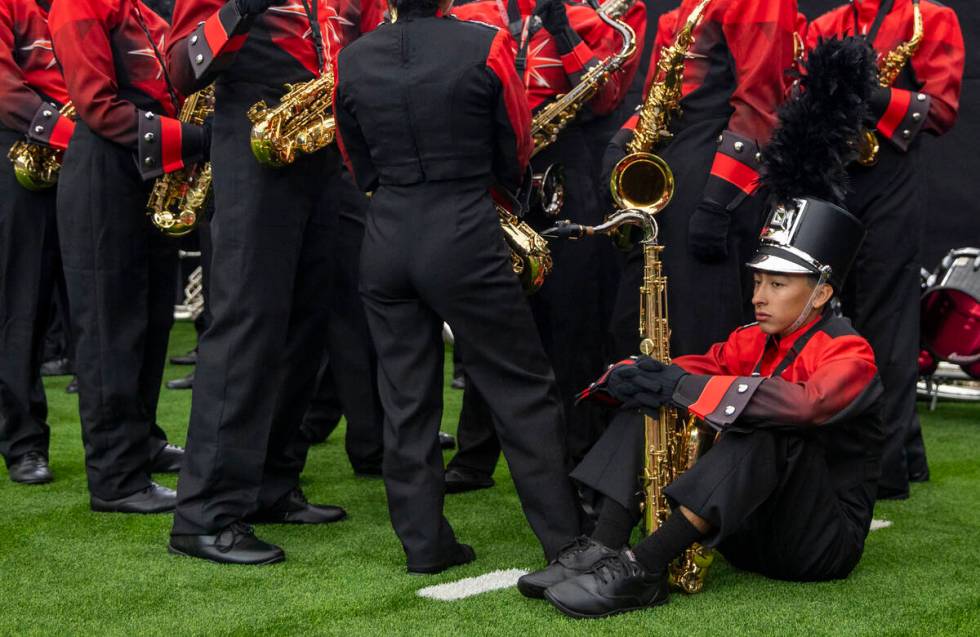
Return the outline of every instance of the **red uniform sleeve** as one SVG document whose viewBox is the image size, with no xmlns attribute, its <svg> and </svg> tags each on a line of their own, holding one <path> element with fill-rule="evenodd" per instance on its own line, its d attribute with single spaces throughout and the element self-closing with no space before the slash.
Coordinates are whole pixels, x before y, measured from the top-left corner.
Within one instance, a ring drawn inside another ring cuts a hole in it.
<svg viewBox="0 0 980 637">
<path fill-rule="evenodd" d="M 36 113 L 42 106 L 43 100 L 28 84 L 22 71 L 15 62 L 15 40 L 14 17 L 12 13 L 12 3 L 3 1 L 0 5 L 0 122 L 11 129 L 26 134 Z"/>
<path fill-rule="evenodd" d="M 523 84 L 516 72 L 514 55 L 510 42 L 510 35 L 505 31 L 499 30 L 492 43 L 485 65 L 500 84 L 500 88 L 495 117 L 494 171 L 501 184 L 512 190 L 516 189 L 520 184 L 529 161 L 533 147 L 530 131 L 531 114 Z"/>
<path fill-rule="evenodd" d="M 760 2 L 753 0 L 732 0 L 722 20 L 722 29 L 733 61 L 736 88 L 730 99 L 733 112 L 713 163 L 705 190 L 704 198 L 732 210 L 758 187 L 760 161 L 759 150 L 769 139 L 777 121 L 776 112 L 786 92 L 787 72 L 793 65 L 794 39 L 798 14 L 795 1 L 787 0 Z"/>
<path fill-rule="evenodd" d="M 176 88 L 184 94 L 190 94 L 210 84 L 221 71 L 229 67 L 246 40 L 248 31 L 254 21 L 254 17 L 244 17 L 238 11 L 235 0 L 178 0 L 175 4 L 170 38 L 167 44 L 166 53 L 168 68 Z"/>
</svg>

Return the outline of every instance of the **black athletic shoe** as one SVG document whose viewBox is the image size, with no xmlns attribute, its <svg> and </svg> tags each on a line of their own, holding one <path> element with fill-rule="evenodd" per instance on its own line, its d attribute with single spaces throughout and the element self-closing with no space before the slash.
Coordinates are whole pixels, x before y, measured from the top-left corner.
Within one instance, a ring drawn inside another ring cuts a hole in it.
<svg viewBox="0 0 980 637">
<path fill-rule="evenodd" d="M 346 511 L 340 507 L 329 505 L 317 505 L 309 503 L 301 490 L 297 488 L 290 492 L 281 504 L 273 509 L 259 511 L 246 517 L 246 521 L 253 523 L 288 524 L 323 524 L 341 521 L 346 518 Z"/>
<path fill-rule="evenodd" d="M 461 543 L 457 543 L 455 550 L 446 560 L 437 564 L 429 565 L 408 565 L 407 570 L 409 574 L 417 575 L 430 574 L 436 574 L 444 571 L 451 567 L 466 564 L 474 561 L 476 557 L 474 549 L 469 545 Z"/>
<path fill-rule="evenodd" d="M 42 484 L 49 483 L 54 479 L 49 467 L 47 458 L 39 452 L 28 452 L 13 462 L 8 469 L 10 479 L 15 482 L 22 484 Z"/>
<path fill-rule="evenodd" d="M 214 535 L 172 535 L 168 547 L 169 552 L 176 555 L 197 558 L 224 564 L 262 565 L 280 562 L 285 559 L 285 553 L 280 547 L 263 541 L 256 537 L 251 526 L 242 522 L 236 522 Z"/>
<path fill-rule="evenodd" d="M 184 448 L 171 444 L 167 443 L 160 451 L 152 461 L 151 466 L 151 473 L 176 473 L 180 471 L 185 452 Z"/>
<path fill-rule="evenodd" d="M 599 618 L 630 611 L 653 607 L 667 602 L 669 597 L 667 572 L 651 573 L 645 570 L 628 548 L 617 554 L 599 561 L 588 573 L 563 581 L 547 589 L 544 594 L 547 600 L 565 615 L 576 618 Z"/>
<path fill-rule="evenodd" d="M 543 598 L 546 589 L 565 580 L 583 574 L 604 558 L 616 555 L 616 551 L 586 536 L 580 536 L 560 550 L 557 558 L 550 563 L 546 568 L 523 576 L 517 581 L 517 588 L 525 596 L 531 598 Z"/>
<path fill-rule="evenodd" d="M 445 472 L 445 477 L 446 493 L 452 494 L 465 492 L 493 487 L 495 483 L 491 477 L 481 473 L 468 469 L 460 467 L 452 467 Z"/>
<path fill-rule="evenodd" d="M 177 497 L 176 491 L 152 482 L 146 489 L 116 500 L 104 500 L 92 495 L 90 499 L 91 509 L 97 512 L 112 512 L 145 514 L 171 512 L 175 509 Z"/>
</svg>

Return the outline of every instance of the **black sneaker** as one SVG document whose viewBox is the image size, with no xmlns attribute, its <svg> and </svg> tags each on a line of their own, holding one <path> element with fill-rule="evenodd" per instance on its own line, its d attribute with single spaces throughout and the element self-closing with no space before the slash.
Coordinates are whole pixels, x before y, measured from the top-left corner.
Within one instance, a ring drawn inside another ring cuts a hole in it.
<svg viewBox="0 0 980 637">
<path fill-rule="evenodd" d="M 586 536 L 580 536 L 561 549 L 557 558 L 550 563 L 546 568 L 523 576 L 517 581 L 517 588 L 525 596 L 531 598 L 543 598 L 546 589 L 567 579 L 583 574 L 591 568 L 602 559 L 616 555 L 616 551 Z"/>
<path fill-rule="evenodd" d="M 566 615 L 576 618 L 599 618 L 630 611 L 653 607 L 667 602 L 669 595 L 666 569 L 662 572 L 650 573 L 638 562 L 630 549 L 625 549 L 618 553 L 601 560 L 587 573 L 561 582 L 545 590 L 545 598 Z"/>
</svg>

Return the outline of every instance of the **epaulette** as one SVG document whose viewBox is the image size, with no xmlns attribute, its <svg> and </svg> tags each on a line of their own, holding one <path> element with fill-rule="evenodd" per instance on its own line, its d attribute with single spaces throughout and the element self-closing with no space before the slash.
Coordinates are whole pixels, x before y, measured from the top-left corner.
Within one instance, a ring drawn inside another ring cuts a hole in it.
<svg viewBox="0 0 980 637">
<path fill-rule="evenodd" d="M 500 31 L 500 28 L 494 25 L 478 20 L 473 19 L 469 19 L 463 20 L 455 16 L 451 15 L 449 17 L 456 20 L 461 23 L 471 24 L 491 29 L 495 31 Z"/>
</svg>

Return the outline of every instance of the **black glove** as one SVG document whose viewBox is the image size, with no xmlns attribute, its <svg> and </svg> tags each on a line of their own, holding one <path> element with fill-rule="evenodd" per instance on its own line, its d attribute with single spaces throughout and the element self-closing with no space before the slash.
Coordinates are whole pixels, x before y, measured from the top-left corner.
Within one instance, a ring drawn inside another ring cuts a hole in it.
<svg viewBox="0 0 980 637">
<path fill-rule="evenodd" d="M 539 16 L 546 31 L 553 36 L 562 33 L 570 27 L 563 0 L 538 0 L 537 4 L 534 11 L 535 15 Z"/>
<path fill-rule="evenodd" d="M 728 236 L 731 219 L 731 213 L 722 206 L 708 200 L 703 200 L 696 208 L 689 221 L 689 233 L 688 242 L 691 253 L 699 260 L 706 263 L 718 262 L 724 260 L 728 255 Z"/>
<path fill-rule="evenodd" d="M 612 395 L 622 401 L 624 408 L 642 408 L 649 411 L 670 403 L 677 385 L 681 378 L 688 373 L 676 365 L 666 365 L 655 359 L 648 357 L 641 357 L 635 365 L 619 369 L 610 377 L 609 390 Z"/>
<path fill-rule="evenodd" d="M 242 16 L 255 15 L 260 14 L 266 11 L 271 6 L 281 4 L 286 0 L 235 0 L 238 11 Z"/>
</svg>

